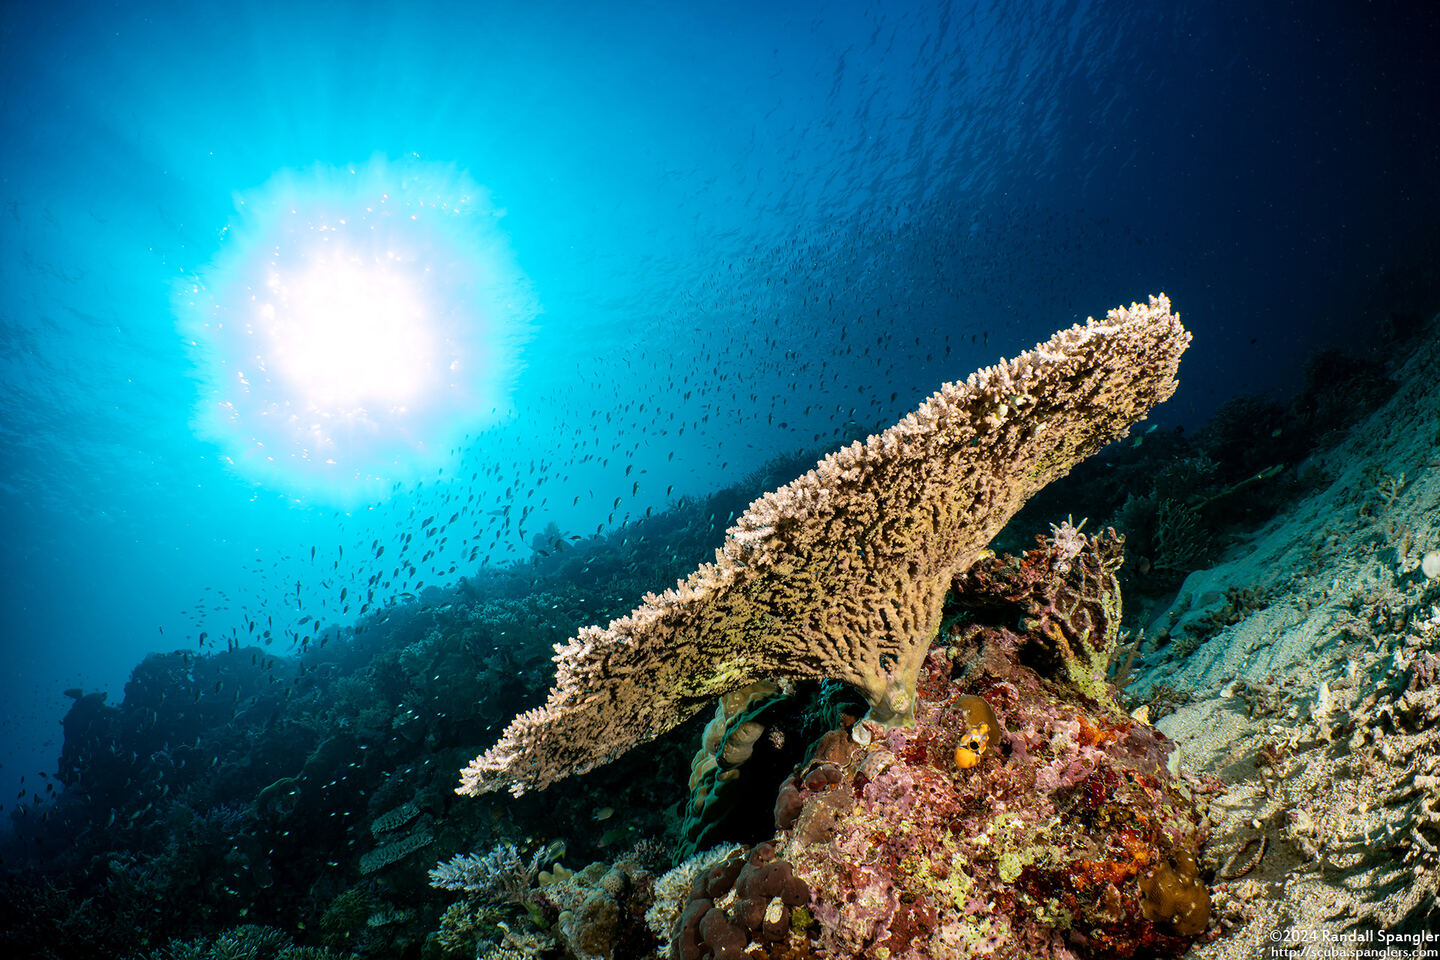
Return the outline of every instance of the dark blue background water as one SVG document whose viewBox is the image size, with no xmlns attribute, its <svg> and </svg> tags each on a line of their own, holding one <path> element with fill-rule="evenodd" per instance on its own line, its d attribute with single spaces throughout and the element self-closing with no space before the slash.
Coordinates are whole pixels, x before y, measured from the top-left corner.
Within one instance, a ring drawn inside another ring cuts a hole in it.
<svg viewBox="0 0 1440 960">
<path fill-rule="evenodd" d="M 1294 387 L 1303 355 L 1321 341 L 1363 339 L 1376 316 L 1424 298 L 1438 214 L 1436 15 L 1405 4 L 742 4 L 281 4 L 6 4 L 1 32 L 0 210 L 0 518 L 5 784 L 27 770 L 53 769 L 66 686 L 118 690 L 140 655 L 268 625 L 283 649 L 303 611 L 342 623 L 357 612 L 338 595 L 389 569 L 373 549 L 460 511 L 437 554 L 384 592 L 417 592 L 464 572 L 471 551 L 494 562 L 530 555 L 530 538 L 548 523 L 577 536 L 734 481 L 769 458 L 887 425 L 939 385 L 1112 306 L 1165 290 L 1196 335 L 1177 396 L 1156 419 L 1193 425 L 1235 393 Z M 525 332 L 505 415 L 479 423 L 461 452 L 394 469 L 400 486 L 325 486 L 227 463 L 224 439 L 194 423 L 205 371 L 176 316 L 174 291 L 231 243 L 235 192 L 256 191 L 278 174 L 373 161 L 452 164 L 489 190 L 512 254 L 540 311 Z"/>
</svg>

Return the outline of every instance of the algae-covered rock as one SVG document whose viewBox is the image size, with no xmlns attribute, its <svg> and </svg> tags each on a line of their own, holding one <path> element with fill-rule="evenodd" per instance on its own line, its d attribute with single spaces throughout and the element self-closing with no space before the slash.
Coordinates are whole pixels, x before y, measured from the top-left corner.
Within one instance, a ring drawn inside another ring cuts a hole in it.
<svg viewBox="0 0 1440 960">
<path fill-rule="evenodd" d="M 1104 660 L 1113 648 L 1120 605 L 1113 570 L 1119 565 L 1119 538 L 1089 537 L 1064 529 L 1020 558 L 987 558 L 957 583 L 949 626 L 923 665 L 914 727 L 886 729 L 864 720 L 850 733 L 862 746 L 834 759 L 814 759 L 786 783 L 775 849 L 814 894 L 808 908 L 818 922 L 815 946 L 828 957 L 926 960 L 957 956 L 1001 958 L 1179 956 L 1205 928 L 1210 897 L 1192 868 L 1204 835 L 1192 796 L 1197 786 L 1171 776 L 1166 763 L 1171 746 L 1163 736 L 1119 711 L 1104 681 Z M 976 725 L 984 728 L 987 749 L 976 750 Z"/>
</svg>

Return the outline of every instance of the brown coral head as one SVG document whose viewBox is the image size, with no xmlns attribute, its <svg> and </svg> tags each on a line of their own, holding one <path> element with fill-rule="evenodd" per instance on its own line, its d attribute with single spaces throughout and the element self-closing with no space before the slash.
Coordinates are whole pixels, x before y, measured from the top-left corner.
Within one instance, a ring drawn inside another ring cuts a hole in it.
<svg viewBox="0 0 1440 960">
<path fill-rule="evenodd" d="M 783 941 L 790 929 L 791 909 L 811 902 L 811 890 L 795 873 L 790 862 L 779 857 L 775 845 L 767 843 L 756 846 L 747 857 L 734 857 L 711 868 L 692 889 L 691 898 L 677 924 L 671 950 L 671 960 L 745 960 L 750 954 L 747 948 L 757 938 L 763 945 Z M 729 903 L 728 908 L 716 904 Z"/>
<path fill-rule="evenodd" d="M 1209 893 L 1198 877 L 1194 857 L 1183 852 L 1170 861 L 1162 861 L 1140 875 L 1139 884 L 1142 896 L 1141 909 L 1145 918 L 1158 924 L 1167 925 L 1180 936 L 1194 936 L 1204 932 L 1208 926 L 1211 904 Z"/>
<path fill-rule="evenodd" d="M 778 793 L 773 812 L 775 825 L 778 830 L 789 830 L 798 818 L 804 807 L 804 798 L 795 782 L 794 776 L 785 781 Z"/>
</svg>

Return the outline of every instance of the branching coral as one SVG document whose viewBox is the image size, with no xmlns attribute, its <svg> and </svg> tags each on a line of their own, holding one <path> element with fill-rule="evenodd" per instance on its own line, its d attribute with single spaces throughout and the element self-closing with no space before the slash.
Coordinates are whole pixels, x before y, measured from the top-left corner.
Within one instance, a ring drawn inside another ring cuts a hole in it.
<svg viewBox="0 0 1440 960">
<path fill-rule="evenodd" d="M 919 667 L 940 622 L 941 604 L 954 574 L 970 566 L 993 536 L 1032 494 L 1116 437 L 1175 390 L 1175 368 L 1190 338 L 1163 295 L 1059 333 L 1027 353 L 942 388 L 896 426 L 828 456 L 807 474 L 754 502 L 728 533 L 715 561 L 605 628 L 589 627 L 557 649 L 558 678 L 546 705 L 516 717 L 498 743 L 465 768 L 458 792 L 473 795 L 507 786 L 515 794 L 597 766 L 678 723 L 723 693 L 767 678 L 834 678 L 852 684 L 870 703 L 871 718 L 892 726 L 911 722 Z"/>
<path fill-rule="evenodd" d="M 483 856 L 475 853 L 458 855 L 430 869 L 430 885 L 438 889 L 462 891 L 479 899 L 497 902 L 522 903 L 528 899 L 533 885 L 542 868 L 555 859 L 561 847 L 558 843 L 539 849 L 526 861 L 513 843 L 504 842 L 496 845 Z"/>
<path fill-rule="evenodd" d="M 999 610 L 1022 619 L 1027 639 L 1026 654 L 1057 674 L 1088 700 L 1118 712 L 1106 675 L 1119 639 L 1119 588 L 1116 574 L 1122 563 L 1124 538 L 1109 530 L 1106 535 L 1088 538 L 1068 523 L 1054 529 L 1055 539 L 1037 538 L 1039 547 L 1005 564 L 988 559 L 955 579 L 959 602 L 975 611 Z M 1084 550 L 1070 545 L 1078 538 Z"/>
</svg>

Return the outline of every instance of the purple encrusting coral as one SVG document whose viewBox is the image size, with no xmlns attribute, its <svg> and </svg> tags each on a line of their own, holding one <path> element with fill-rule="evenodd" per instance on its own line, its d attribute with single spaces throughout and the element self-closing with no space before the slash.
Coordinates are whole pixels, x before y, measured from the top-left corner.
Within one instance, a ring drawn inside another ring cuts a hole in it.
<svg viewBox="0 0 1440 960">
<path fill-rule="evenodd" d="M 958 956 L 1006 958 L 1172 956 L 1181 954 L 1208 923 L 1208 895 L 1194 874 L 1195 852 L 1206 837 L 1192 798 L 1201 785 L 1172 776 L 1165 766 L 1172 744 L 1118 709 L 1102 673 L 1118 634 L 1118 593 L 1113 574 L 1120 561 L 1120 538 L 1086 538 L 1085 551 L 1062 559 L 1051 540 L 1019 558 L 988 558 L 956 582 L 956 594 L 971 620 L 946 631 L 924 662 L 913 728 L 887 729 L 871 721 L 852 721 L 822 738 L 809 762 L 786 783 L 777 802 L 777 850 L 811 889 L 819 952 L 829 958 L 924 959 Z M 975 761 L 960 740 L 973 721 L 974 696 L 992 708 L 1002 735 Z"/>
</svg>

